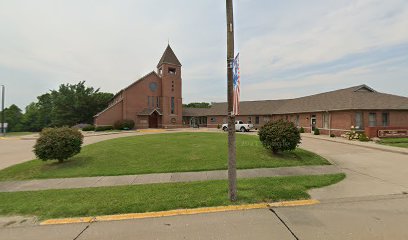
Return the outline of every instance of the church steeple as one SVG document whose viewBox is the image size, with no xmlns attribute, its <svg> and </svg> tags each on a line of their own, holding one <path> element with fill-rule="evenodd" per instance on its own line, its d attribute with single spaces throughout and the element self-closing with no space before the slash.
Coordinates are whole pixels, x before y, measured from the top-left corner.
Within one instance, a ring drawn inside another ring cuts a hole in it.
<svg viewBox="0 0 408 240">
<path fill-rule="evenodd" d="M 178 66 L 182 66 L 180 62 L 173 51 L 169 44 L 168 45 L 163 54 L 157 66 L 157 68 L 164 64 L 169 64 Z"/>
</svg>

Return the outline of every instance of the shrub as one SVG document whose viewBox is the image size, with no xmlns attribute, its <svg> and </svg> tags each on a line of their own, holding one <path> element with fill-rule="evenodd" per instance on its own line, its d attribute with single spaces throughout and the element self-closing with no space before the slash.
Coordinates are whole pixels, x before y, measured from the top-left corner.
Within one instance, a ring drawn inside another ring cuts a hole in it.
<svg viewBox="0 0 408 240">
<path fill-rule="evenodd" d="M 299 131 L 301 133 L 305 133 L 305 130 L 302 126 Z"/>
<path fill-rule="evenodd" d="M 119 120 L 115 122 L 113 128 L 119 130 L 126 130 L 133 129 L 135 125 L 135 122 L 132 120 Z"/>
<path fill-rule="evenodd" d="M 296 149 L 301 139 L 299 131 L 293 122 L 286 121 L 282 120 L 277 121 L 269 122 L 262 127 L 260 129 L 258 133 L 260 140 L 265 148 L 269 149 L 275 154 L 279 151 L 288 151 Z"/>
<path fill-rule="evenodd" d="M 358 137 L 359 141 L 365 142 L 369 141 L 369 139 L 366 135 L 365 133 L 360 133 Z"/>
<path fill-rule="evenodd" d="M 82 131 L 94 131 L 95 130 L 95 126 L 93 125 L 88 125 L 84 127 L 83 126 Z"/>
<path fill-rule="evenodd" d="M 314 135 L 320 135 L 320 130 L 317 128 L 315 128 L 314 133 Z"/>
<path fill-rule="evenodd" d="M 83 135 L 76 129 L 65 127 L 60 128 L 47 128 L 43 129 L 34 147 L 34 152 L 36 156 L 40 159 L 44 161 L 49 160 L 57 160 L 61 163 L 65 160 L 77 154 L 81 151 L 81 146 L 83 142 Z"/>
<path fill-rule="evenodd" d="M 330 137 L 332 137 L 332 138 L 336 137 L 336 135 L 332 133 L 331 132 Z"/>
<path fill-rule="evenodd" d="M 113 126 L 109 125 L 105 125 L 107 126 L 99 126 L 95 127 L 95 131 L 102 131 L 113 130 Z"/>
<path fill-rule="evenodd" d="M 221 129 L 221 125 L 219 123 L 217 126 L 217 129 Z"/>
</svg>

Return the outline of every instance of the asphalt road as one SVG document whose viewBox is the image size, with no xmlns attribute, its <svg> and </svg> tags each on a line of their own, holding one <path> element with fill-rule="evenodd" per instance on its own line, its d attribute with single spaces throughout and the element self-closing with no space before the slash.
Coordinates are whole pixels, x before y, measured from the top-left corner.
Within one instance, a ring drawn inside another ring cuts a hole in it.
<svg viewBox="0 0 408 240">
<path fill-rule="evenodd" d="M 45 226 L 0 227 L 0 239 L 177 239 L 330 239 L 408 239 L 408 194 L 408 159 L 407 155 L 359 147 L 351 145 L 307 138 L 303 139 L 302 147 L 323 155 L 347 173 L 347 179 L 335 185 L 320 189 L 310 190 L 312 197 L 321 200 L 321 204 L 311 206 L 276 208 L 271 210 L 265 209 L 157 218 L 106 222 L 98 222 L 90 224 L 80 224 Z"/>
</svg>

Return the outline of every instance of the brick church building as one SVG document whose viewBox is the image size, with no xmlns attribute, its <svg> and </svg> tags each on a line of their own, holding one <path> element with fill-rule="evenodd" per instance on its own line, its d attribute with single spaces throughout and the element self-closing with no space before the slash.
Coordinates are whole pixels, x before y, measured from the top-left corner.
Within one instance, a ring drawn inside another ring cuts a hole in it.
<svg viewBox="0 0 408 240">
<path fill-rule="evenodd" d="M 257 129 L 269 121 L 284 119 L 295 122 L 296 126 L 304 128 L 306 132 L 312 132 L 314 128 L 319 128 L 322 134 L 331 134 L 340 135 L 350 130 L 351 126 L 366 132 L 368 136 L 373 137 L 379 134 L 379 131 L 397 129 L 399 134 L 408 136 L 408 98 L 379 92 L 366 85 L 361 85 L 292 99 L 253 101 L 241 101 L 240 106 L 240 115 L 236 117 L 244 122 L 253 123 Z M 173 128 L 202 126 L 215 128 L 227 122 L 227 103 L 213 103 L 209 109 L 187 108 L 182 108 L 182 90 L 181 63 L 168 44 L 157 66 L 157 71 L 152 71 L 116 94 L 112 99 L 107 108 L 95 116 L 95 125 L 112 125 L 119 120 L 134 120 L 136 129 L 147 128 Z"/>
<path fill-rule="evenodd" d="M 133 120 L 135 123 L 135 128 L 173 128 L 182 127 L 182 91 L 181 64 L 169 44 L 163 54 L 157 66 L 157 72 L 153 71 L 144 76 L 119 92 L 113 97 L 107 108 L 95 116 L 95 125 L 112 125 L 119 120 Z"/>
</svg>

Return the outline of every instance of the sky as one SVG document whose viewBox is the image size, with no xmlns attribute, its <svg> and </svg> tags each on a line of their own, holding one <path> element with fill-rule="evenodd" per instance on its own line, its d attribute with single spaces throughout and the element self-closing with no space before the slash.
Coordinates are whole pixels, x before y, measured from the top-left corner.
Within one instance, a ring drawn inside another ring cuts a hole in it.
<svg viewBox="0 0 408 240">
<path fill-rule="evenodd" d="M 36 97 L 66 83 L 74 84 L 84 80 L 88 86 L 98 88 L 102 91 L 115 93 L 156 68 L 157 63 L 169 42 L 182 64 L 183 92 L 183 102 L 218 102 L 226 100 L 226 28 L 225 1 L 215 0 L 177 0 L 173 1 L 149 0 L 0 0 L 0 84 L 6 85 L 6 106 L 16 104 L 22 109 L 31 102 L 36 101 Z M 408 0 L 282 0 L 234 0 L 235 30 L 235 50 L 240 53 L 241 83 L 241 100 L 252 100 L 293 98 L 362 84 L 366 84 L 379 91 L 408 97 Z"/>
</svg>

